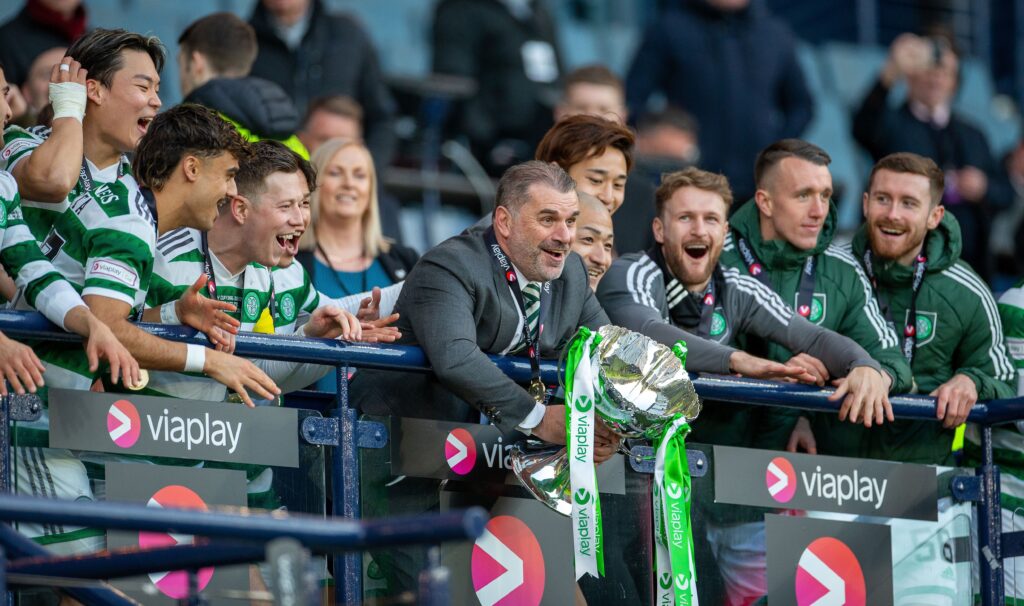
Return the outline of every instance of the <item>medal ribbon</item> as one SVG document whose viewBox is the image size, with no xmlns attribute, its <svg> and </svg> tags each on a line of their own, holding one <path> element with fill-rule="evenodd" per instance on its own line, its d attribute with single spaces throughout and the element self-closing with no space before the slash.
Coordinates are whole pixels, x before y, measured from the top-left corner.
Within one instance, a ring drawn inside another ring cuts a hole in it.
<svg viewBox="0 0 1024 606">
<path fill-rule="evenodd" d="M 592 353 L 602 337 L 582 326 L 570 344 L 567 356 L 565 375 L 566 412 L 566 447 L 569 460 L 574 563 L 577 580 L 586 573 L 598 578 L 604 574 L 603 543 L 603 533 L 595 464 L 593 460 L 594 447 L 595 399 L 601 392 L 598 383 L 598 362 Z"/>
<path fill-rule="evenodd" d="M 912 292 L 902 337 L 902 350 L 908 364 L 912 364 L 917 340 L 916 317 L 917 300 L 927 268 L 927 257 L 922 253 L 916 257 L 913 270 Z M 884 300 L 878 291 L 876 273 L 875 275 L 873 255 L 869 246 L 865 251 L 863 258 L 864 267 L 886 316 L 886 320 L 895 327 L 896 325 L 892 317 L 892 311 L 889 302 Z"/>
<path fill-rule="evenodd" d="M 539 342 L 543 329 L 544 322 L 550 305 L 550 297 L 544 296 L 550 289 L 550 282 L 546 282 L 542 285 L 540 295 L 540 308 L 537 326 L 537 334 L 533 335 L 529 328 L 529 324 L 524 300 L 517 275 L 507 255 L 497 242 L 492 226 L 484 234 L 484 239 L 488 249 L 492 255 L 492 260 L 498 270 L 502 272 L 517 304 L 523 318 L 522 338 L 525 345 L 531 368 L 531 393 L 536 399 L 539 395 L 533 391 L 538 387 L 542 390 L 543 384 L 540 378 L 539 351 Z M 544 401 L 545 397 L 542 392 L 538 401 Z"/>
<path fill-rule="evenodd" d="M 796 306 L 797 313 L 804 318 L 809 319 L 813 310 L 813 298 L 815 282 L 816 257 L 812 255 L 807 257 L 801 272 L 801 277 L 799 285 Z M 745 239 L 735 232 L 733 233 L 739 251 L 747 268 L 749 274 L 774 291 L 774 288 L 765 272 L 764 266 L 758 259 Z"/>
<path fill-rule="evenodd" d="M 269 301 L 269 315 L 266 309 L 262 310 L 257 316 L 254 332 L 266 334 L 274 334 L 274 320 L 278 315 L 272 272 L 268 271 L 270 278 L 268 297 Z M 207 236 L 207 232 L 201 232 L 201 250 L 203 257 L 203 268 L 208 280 L 206 286 L 210 298 L 218 301 L 215 273 L 212 265 Z M 244 319 L 245 313 L 244 308 L 246 291 L 243 277 L 243 294 L 239 304 L 239 315 Z"/>
<path fill-rule="evenodd" d="M 691 430 L 684 416 L 680 415 L 670 422 L 665 431 L 654 439 L 656 452 L 654 478 L 653 505 L 655 529 L 656 604 L 671 603 L 682 606 L 698 606 L 691 520 L 691 482 L 686 455 L 685 437 Z M 686 347 L 680 342 L 673 346 L 673 351 L 685 365 Z"/>
</svg>

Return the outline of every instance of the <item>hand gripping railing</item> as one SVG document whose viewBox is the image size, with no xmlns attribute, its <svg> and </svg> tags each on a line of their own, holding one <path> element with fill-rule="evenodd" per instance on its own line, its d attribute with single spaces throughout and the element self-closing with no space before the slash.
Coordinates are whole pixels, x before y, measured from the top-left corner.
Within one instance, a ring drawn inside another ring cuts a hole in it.
<svg viewBox="0 0 1024 606">
<path fill-rule="evenodd" d="M 343 443 L 335 451 L 335 494 L 335 506 L 342 505 L 341 513 L 351 518 L 358 517 L 358 467 L 355 458 L 356 412 L 347 405 L 347 371 L 349 367 L 429 372 L 430 368 L 421 349 L 416 347 L 353 344 L 341 341 L 244 333 L 236 339 L 236 354 L 249 357 L 338 366 L 339 394 L 336 411 L 342 426 Z M 1004 543 L 1010 547 L 1009 556 L 1024 555 L 1024 533 L 1001 533 L 999 505 L 999 476 L 992 458 L 991 429 L 994 425 L 1024 418 L 1024 397 L 1005 400 L 980 402 L 970 410 L 968 420 L 981 426 L 982 463 L 976 479 L 958 478 L 957 498 L 977 501 L 982 593 L 982 604 L 1001 604 L 1003 596 L 1001 549 Z M 834 390 L 801 385 L 715 375 L 694 376 L 696 390 L 704 398 L 725 402 L 794 408 L 825 412 L 837 412 L 839 404 L 827 400 Z M 80 340 L 76 336 L 60 331 L 35 312 L 0 311 L 0 330 L 11 337 L 66 341 Z M 937 421 L 935 398 L 910 395 L 889 397 L 896 418 Z M 350 598 L 358 599 L 360 583 L 358 559 L 336 562 L 335 573 Z M 160 325 L 140 324 L 144 329 L 158 336 L 174 341 L 206 343 L 204 336 L 189 328 Z M 491 356 L 496 365 L 515 381 L 529 381 L 530 371 L 527 359 Z M 553 384 L 559 382 L 557 363 L 543 362 L 541 368 L 544 381 Z"/>
</svg>

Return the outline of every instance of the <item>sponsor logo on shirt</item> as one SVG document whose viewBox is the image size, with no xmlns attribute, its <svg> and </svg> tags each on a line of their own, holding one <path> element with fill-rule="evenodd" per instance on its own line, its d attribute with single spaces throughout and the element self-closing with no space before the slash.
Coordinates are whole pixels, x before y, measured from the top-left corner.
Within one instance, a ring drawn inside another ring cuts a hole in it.
<svg viewBox="0 0 1024 606">
<path fill-rule="evenodd" d="M 101 277 L 110 279 L 121 283 L 133 288 L 137 288 L 139 283 L 139 278 L 137 273 L 131 268 L 121 263 L 107 259 L 93 261 L 89 273 L 89 277 Z"/>
</svg>

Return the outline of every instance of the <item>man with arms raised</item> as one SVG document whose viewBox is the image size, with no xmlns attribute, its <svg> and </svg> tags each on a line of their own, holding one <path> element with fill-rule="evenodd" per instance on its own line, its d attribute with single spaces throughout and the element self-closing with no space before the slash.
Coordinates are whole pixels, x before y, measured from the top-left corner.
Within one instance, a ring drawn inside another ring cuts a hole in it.
<svg viewBox="0 0 1024 606">
<path fill-rule="evenodd" d="M 942 465 L 953 463 L 954 429 L 963 424 L 972 406 L 980 399 L 1006 398 L 1014 395 L 1015 368 L 1008 356 L 996 304 L 986 285 L 960 257 L 961 245 L 959 225 L 940 202 L 944 191 L 944 173 L 928 158 L 905 152 L 892 154 L 878 161 L 872 171 L 868 189 L 863 198 L 865 222 L 853 238 L 852 250 L 874 285 L 881 309 L 901 337 L 901 349 L 911 364 L 916 391 L 937 397 L 936 417 L 943 422 L 899 421 L 872 432 L 867 455 L 876 458 Z"/>
<path fill-rule="evenodd" d="M 120 30 L 95 29 L 74 43 L 51 77 L 50 98 L 55 112 L 51 130 L 35 127 L 29 130 L 12 128 L 5 132 L 5 147 L 0 155 L 17 181 L 23 200 L 25 220 L 35 237 L 43 242 L 57 218 L 74 203 L 106 185 L 105 197 L 115 196 L 121 201 L 130 201 L 133 195 L 128 189 L 129 160 L 125 154 L 134 150 L 161 105 L 158 94 L 161 68 L 164 60 L 163 48 L 158 39 Z"/>
<path fill-rule="evenodd" d="M 813 324 L 793 312 L 777 295 L 757 280 L 718 264 L 728 227 L 727 217 L 732 195 L 725 177 L 691 167 L 665 176 L 656 196 L 657 214 L 652 226 L 657 245 L 646 252 L 629 254 L 617 259 L 598 287 L 598 297 L 613 322 L 669 344 L 693 334 L 720 344 L 725 351 L 714 371 L 725 374 L 736 369 L 731 359 L 751 356 L 726 346 L 747 333 L 777 342 L 794 351 L 805 352 L 821 360 L 831 376 L 846 378 L 830 399 L 841 403 L 841 410 L 856 419 L 862 414 L 874 415 L 888 406 L 887 386 L 877 363 L 854 341 Z M 704 504 L 708 537 L 720 567 L 730 604 L 746 603 L 766 593 L 764 525 L 760 512 L 724 510 Z M 717 402 L 705 405 L 699 422 L 694 425 L 692 441 L 733 446 L 752 446 L 759 432 L 771 430 L 758 417 L 759 408 Z M 802 381 L 815 382 L 815 376 L 800 368 L 794 376 Z"/>
<path fill-rule="evenodd" d="M 853 339 L 879 361 L 892 393 L 904 393 L 911 388 L 910 368 L 899 349 L 895 333 L 889 328 L 877 305 L 868 278 L 848 250 L 832 243 L 836 228 L 836 207 L 831 203 L 832 181 L 828 166 L 831 160 L 824 150 L 808 142 L 786 138 L 763 149 L 755 162 L 756 197 L 739 208 L 730 220 L 731 229 L 724 244 L 721 263 L 763 283 L 808 321 Z M 780 435 L 759 435 L 761 447 L 776 449 L 801 447 L 809 452 L 858 457 L 866 430 L 841 422 L 845 419 L 832 414 L 816 414 L 813 435 L 806 417 L 801 417 L 796 431 L 790 432 L 791 422 L 782 422 Z M 821 362 L 805 352 L 794 352 L 779 344 L 749 337 L 744 347 L 772 359 L 804 366 L 822 385 L 834 379 Z M 855 419 L 868 427 L 893 418 L 889 409 Z M 779 419 L 796 421 L 797 415 L 788 411 L 764 409 L 763 413 Z"/>
</svg>

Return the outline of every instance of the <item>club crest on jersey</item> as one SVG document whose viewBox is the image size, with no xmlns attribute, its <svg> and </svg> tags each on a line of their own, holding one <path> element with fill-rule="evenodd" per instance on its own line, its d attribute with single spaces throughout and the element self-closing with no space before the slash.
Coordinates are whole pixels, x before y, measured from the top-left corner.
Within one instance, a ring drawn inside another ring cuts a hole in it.
<svg viewBox="0 0 1024 606">
<path fill-rule="evenodd" d="M 904 333 L 906 337 L 916 336 L 916 346 L 924 345 L 934 339 L 937 329 L 937 312 L 918 311 L 916 315 L 916 321 L 912 325 L 908 323 L 904 324 L 905 328 Z"/>
<path fill-rule="evenodd" d="M 721 313 L 720 309 L 716 309 L 713 313 L 711 323 L 709 330 L 710 336 L 715 337 L 721 336 L 727 330 L 727 322 L 723 313 Z"/>
<path fill-rule="evenodd" d="M 243 299 L 243 311 L 246 321 L 256 321 L 257 318 L 260 311 L 260 304 L 258 296 L 252 292 L 248 292 Z"/>
<path fill-rule="evenodd" d="M 794 303 L 797 313 L 811 322 L 817 324 L 821 324 L 825 317 L 827 305 L 827 295 L 823 293 L 813 293 L 811 305 L 800 305 L 795 299 Z"/>
<path fill-rule="evenodd" d="M 296 305 L 294 297 L 291 293 L 286 293 L 281 297 L 280 308 L 282 317 L 285 321 L 290 322 L 295 319 L 296 311 Z"/>
</svg>

